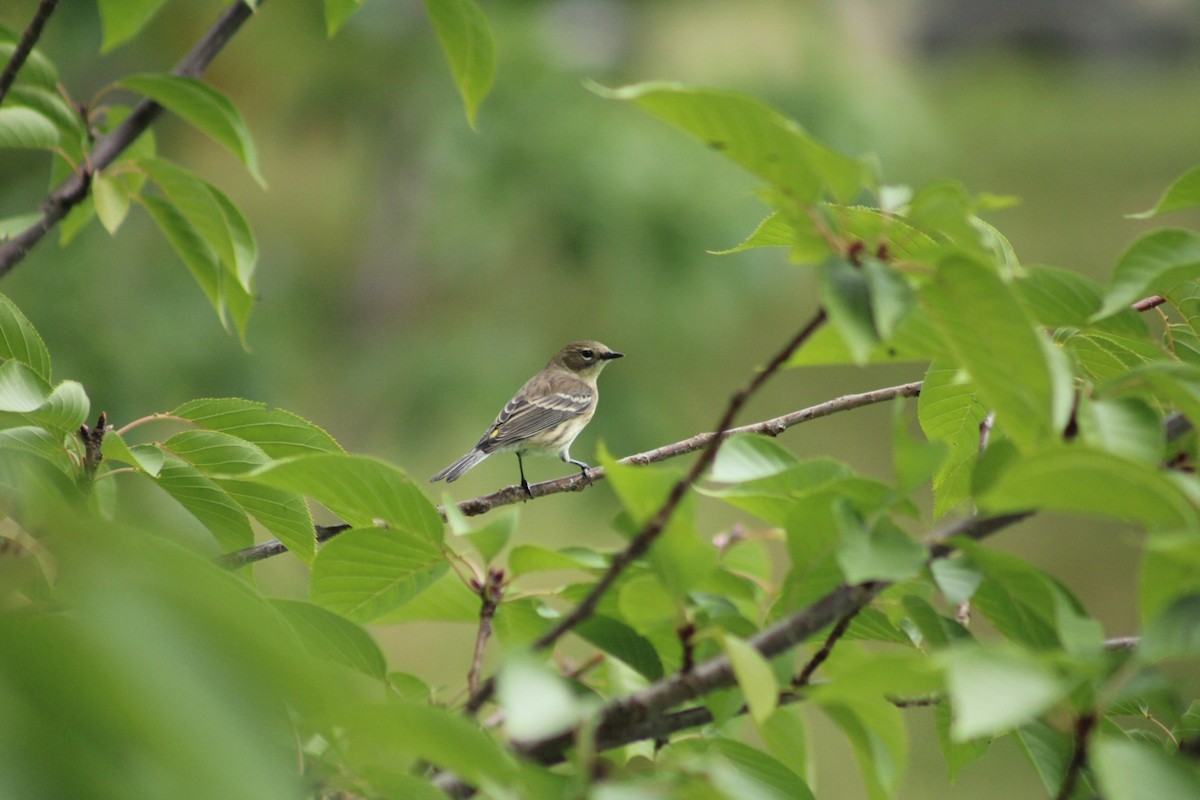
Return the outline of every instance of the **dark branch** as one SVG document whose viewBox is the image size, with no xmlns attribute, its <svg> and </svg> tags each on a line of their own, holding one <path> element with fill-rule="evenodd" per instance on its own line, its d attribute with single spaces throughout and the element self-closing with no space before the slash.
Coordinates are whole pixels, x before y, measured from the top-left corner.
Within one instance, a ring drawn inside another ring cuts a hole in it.
<svg viewBox="0 0 1200 800">
<path fill-rule="evenodd" d="M 1089 740 L 1098 720 L 1096 712 L 1086 712 L 1076 719 L 1073 751 L 1060 790 L 1056 796 L 1056 800 L 1069 800 L 1074 792 L 1087 761 L 1087 749 Z"/>
<path fill-rule="evenodd" d="M 792 684 L 793 688 L 801 688 L 809 684 L 814 673 L 828 658 L 837 642 L 844 636 L 853 620 L 862 610 L 866 606 L 856 606 L 841 618 L 827 636 L 822 646 L 805 665 L 801 671 L 793 679 Z"/>
<path fill-rule="evenodd" d="M 90 188 L 92 175 L 109 165 L 154 122 L 163 109 L 158 103 L 147 99 L 140 102 L 122 124 L 98 140 L 90 155 L 86 166 L 63 181 L 45 198 L 41 210 L 41 218 L 23 231 L 0 245 L 0 278 L 12 270 L 47 233 L 77 205 L 85 199 Z M 171 73 L 177 76 L 198 78 L 212 60 L 253 13 L 249 5 L 241 0 L 235 0 Z"/>
<path fill-rule="evenodd" d="M 481 605 L 478 628 L 473 656 L 468 675 L 468 690 L 472 692 L 476 691 L 487 644 L 492 634 L 492 620 L 502 599 L 505 590 L 503 569 L 489 569 L 485 582 L 481 584 L 473 578 L 471 582 L 481 599 Z"/>
<path fill-rule="evenodd" d="M 716 427 L 714 434 L 690 469 L 672 488 L 666 499 L 655 514 L 651 516 L 625 549 L 615 554 L 607 570 L 575 608 L 532 644 L 532 648 L 539 650 L 552 646 L 564 635 L 592 616 L 600 600 L 626 568 L 645 554 L 665 528 L 687 492 L 700 476 L 714 461 L 721 442 L 737 414 L 754 393 L 791 358 L 792 354 L 819 329 L 826 319 L 825 309 L 819 309 L 809 321 L 771 360 L 747 385 L 733 396 Z M 494 693 L 494 681 L 490 680 L 469 698 L 466 707 L 469 713 L 478 710 Z"/>
<path fill-rule="evenodd" d="M 0 76 L 0 103 L 2 103 L 24 63 L 34 48 L 41 35 L 43 28 L 56 7 L 58 0 L 41 0 L 29 25 L 23 33 L 13 53 Z"/>
</svg>

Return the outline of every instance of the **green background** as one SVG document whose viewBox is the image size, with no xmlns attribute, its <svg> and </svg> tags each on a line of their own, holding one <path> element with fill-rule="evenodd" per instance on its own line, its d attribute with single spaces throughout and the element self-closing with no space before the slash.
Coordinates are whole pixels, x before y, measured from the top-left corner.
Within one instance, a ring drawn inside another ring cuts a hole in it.
<svg viewBox="0 0 1200 800">
<path fill-rule="evenodd" d="M 1021 204 L 990 215 L 1024 263 L 1062 266 L 1104 280 L 1125 244 L 1154 225 L 1122 216 L 1149 207 L 1173 178 L 1200 162 L 1200 60 L 1194 52 L 1170 56 L 1028 50 L 984 40 L 935 57 L 921 52 L 916 36 L 937 5 L 736 0 L 660 2 L 486 2 L 499 53 L 497 83 L 471 131 L 420 2 L 373 1 L 328 41 L 319 4 L 271 0 L 220 55 L 207 75 L 242 111 L 256 140 L 269 189 L 264 193 L 233 158 L 174 118 L 155 125 L 160 151 L 217 184 L 244 210 L 259 239 L 258 301 L 246 352 L 220 326 L 186 271 L 144 213 L 136 210 L 114 239 L 95 224 L 65 250 L 46 241 L 0 285 L 38 326 L 54 357 L 56 378 L 77 378 L 117 425 L 200 396 L 240 396 L 287 408 L 327 428 L 348 450 L 385 457 L 421 481 L 465 451 L 515 389 L 567 340 L 595 337 L 628 355 L 603 374 L 601 410 L 572 453 L 593 462 L 599 440 L 618 456 L 645 450 L 712 428 L 727 399 L 815 309 L 813 277 L 777 251 L 711 256 L 743 239 L 765 214 L 751 177 L 630 107 L 598 97 L 584 86 L 664 79 L 745 91 L 769 101 L 844 153 L 877 153 L 887 182 L 913 185 L 953 177 L 972 190 L 1019 196 Z M 1067 583 L 1114 636 L 1135 626 L 1136 530 L 1045 517 L 997 538 L 994 546 L 1021 554 Z M 76 101 L 88 101 L 126 72 L 168 69 L 217 16 L 220 3 L 173 3 L 133 42 L 99 57 L 99 22 L 91 3 L 63 4 L 41 42 Z M 911 710 L 914 755 L 902 796 L 980 798 L 1036 795 L 1041 785 L 1007 738 L 947 790 L 930 711 Z M 890 474 L 890 409 L 880 406 L 805 425 L 781 440 L 801 456 L 830 455 L 883 478 Z M 767 418 L 845 393 L 920 379 L 920 364 L 878 368 L 814 368 L 784 373 L 753 401 L 740 422 Z M 618 542 L 609 524 L 617 505 L 604 484 L 585 494 L 557 496 L 524 507 L 517 542 Z M 468 663 L 473 629 L 410 625 L 377 629 L 392 668 L 416 672 L 434 683 L 459 684 Z M 45 190 L 44 156 L 6 152 L 0 162 L 0 217 L 33 211 Z M 863 791 L 849 746 L 814 713 L 820 796 L 857 798 Z M 431 497 L 468 498 L 516 481 L 515 458 L 490 459 L 452 487 L 430 486 Z M 302 566 L 285 556 L 259 569 L 264 584 L 283 595 L 304 590 Z M 145 499 L 154 520 L 184 525 L 169 504 L 129 481 L 120 490 Z M 702 499 L 704 534 L 716 534 L 736 516 Z M 9 0 L 1 22 L 20 28 L 35 3 Z M 555 461 L 533 461 L 531 481 L 567 474 Z M 1200 216 L 1181 214 L 1168 224 L 1196 225 Z"/>
</svg>

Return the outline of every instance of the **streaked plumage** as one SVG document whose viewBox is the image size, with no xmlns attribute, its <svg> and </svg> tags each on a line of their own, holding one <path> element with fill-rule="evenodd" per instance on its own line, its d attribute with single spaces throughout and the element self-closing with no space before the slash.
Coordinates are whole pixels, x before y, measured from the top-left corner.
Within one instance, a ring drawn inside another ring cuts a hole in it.
<svg viewBox="0 0 1200 800">
<path fill-rule="evenodd" d="M 431 478 L 431 482 L 444 479 L 451 483 L 493 453 L 511 451 L 517 454 L 522 486 L 528 496 L 533 497 L 523 472 L 522 454 L 556 454 L 562 461 L 578 466 L 586 477 L 587 463 L 570 458 L 569 447 L 593 416 L 598 400 L 597 377 L 607 362 L 623 355 L 596 341 L 582 341 L 567 345 L 547 364 L 546 368 L 528 381 L 506 405 L 472 450 Z"/>
</svg>

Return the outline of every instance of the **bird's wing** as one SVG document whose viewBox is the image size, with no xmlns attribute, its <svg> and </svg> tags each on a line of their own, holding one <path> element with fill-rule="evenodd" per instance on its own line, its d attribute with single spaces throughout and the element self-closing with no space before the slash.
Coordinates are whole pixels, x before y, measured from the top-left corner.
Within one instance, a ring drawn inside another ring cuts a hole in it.
<svg viewBox="0 0 1200 800">
<path fill-rule="evenodd" d="M 585 382 L 572 379 L 551 387 L 558 391 L 531 398 L 524 389 L 508 402 L 495 421 L 476 446 L 485 452 L 491 452 L 544 431 L 551 430 L 566 421 L 588 412 L 594 402 L 595 390 Z"/>
</svg>

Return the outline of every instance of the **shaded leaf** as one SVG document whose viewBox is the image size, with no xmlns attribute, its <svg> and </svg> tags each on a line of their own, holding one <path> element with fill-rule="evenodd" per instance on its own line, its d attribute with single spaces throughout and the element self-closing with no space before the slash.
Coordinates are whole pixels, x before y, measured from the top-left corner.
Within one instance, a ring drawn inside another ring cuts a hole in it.
<svg viewBox="0 0 1200 800">
<path fill-rule="evenodd" d="M 340 616 L 310 603 L 284 599 L 274 599 L 269 601 L 286 620 L 311 656 L 336 662 L 375 678 L 384 679 L 387 674 L 387 665 L 383 654 L 372 637 L 362 628 Z"/>
<path fill-rule="evenodd" d="M 165 0 L 99 0 L 99 9 L 103 33 L 102 52 L 106 52 L 131 39 L 153 18 Z"/>
<path fill-rule="evenodd" d="M 253 443 L 262 449 L 271 458 L 278 459 L 320 453 L 342 453 L 342 449 L 330 435 L 319 427 L 290 412 L 276 408 L 270 408 L 264 403 L 236 398 L 205 398 L 187 402 L 173 410 L 169 415 L 187 419 L 204 428 L 229 434 Z"/>
<path fill-rule="evenodd" d="M 1194 207 L 1200 204 L 1200 166 L 1185 173 L 1173 182 L 1164 193 L 1154 207 L 1139 213 L 1127 215 L 1132 218 L 1139 219 L 1148 218 L 1172 211 Z"/>
</svg>

